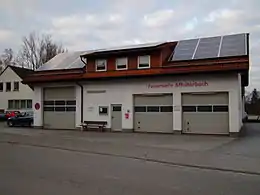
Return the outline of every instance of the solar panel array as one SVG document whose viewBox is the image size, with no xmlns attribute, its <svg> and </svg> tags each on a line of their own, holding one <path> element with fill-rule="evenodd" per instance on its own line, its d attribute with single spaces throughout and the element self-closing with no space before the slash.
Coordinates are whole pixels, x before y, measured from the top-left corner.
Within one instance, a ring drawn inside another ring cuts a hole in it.
<svg viewBox="0 0 260 195">
<path fill-rule="evenodd" d="M 86 65 L 81 61 L 80 56 L 80 55 L 88 52 L 67 52 L 65 53 L 61 53 L 57 55 L 49 61 L 36 70 L 37 71 L 57 70 L 70 69 L 78 68 L 82 68 Z"/>
<path fill-rule="evenodd" d="M 174 52 L 173 59 L 174 60 L 188 60 L 193 58 L 193 54 L 198 44 L 199 39 L 190 39 L 192 40 L 179 41 Z"/>
<path fill-rule="evenodd" d="M 226 36 L 223 37 L 222 46 L 220 52 L 220 57 L 235 56 L 245 55 L 247 52 L 247 38 L 246 34 L 240 34 L 236 35 L 232 35 Z"/>
<path fill-rule="evenodd" d="M 187 40 L 179 41 L 175 49 L 171 60 L 174 61 L 184 60 L 203 59 L 211 58 L 226 57 L 246 55 L 247 53 L 247 34 L 243 33 L 243 34 L 228 35 L 224 36 L 211 37 L 196 39 Z"/>
</svg>

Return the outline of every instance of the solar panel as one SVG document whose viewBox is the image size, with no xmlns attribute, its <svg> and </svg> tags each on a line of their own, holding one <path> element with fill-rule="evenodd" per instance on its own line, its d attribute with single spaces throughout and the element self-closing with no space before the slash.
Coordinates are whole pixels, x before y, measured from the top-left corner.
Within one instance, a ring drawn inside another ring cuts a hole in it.
<svg viewBox="0 0 260 195">
<path fill-rule="evenodd" d="M 217 36 L 219 37 L 202 38 L 200 40 L 193 59 L 199 59 L 214 58 L 218 57 L 221 40 L 221 36 Z"/>
<path fill-rule="evenodd" d="M 69 52 L 67 53 L 61 53 L 57 55 L 39 68 L 36 71 L 56 70 L 69 69 L 78 68 L 82 68 L 86 65 L 81 61 L 80 56 L 83 53 L 88 53 L 86 52 Z"/>
<path fill-rule="evenodd" d="M 237 34 L 235 35 L 231 35 L 223 36 L 222 44 L 221 46 L 220 53 L 219 57 L 224 57 L 237 56 L 246 55 L 247 53 L 246 49 L 247 45 L 247 38 L 246 34 Z"/>
<path fill-rule="evenodd" d="M 174 53 L 172 59 L 173 60 L 188 60 L 192 59 L 193 55 L 198 43 L 199 39 L 190 39 L 192 40 L 187 40 L 179 41 L 174 51 Z"/>
</svg>

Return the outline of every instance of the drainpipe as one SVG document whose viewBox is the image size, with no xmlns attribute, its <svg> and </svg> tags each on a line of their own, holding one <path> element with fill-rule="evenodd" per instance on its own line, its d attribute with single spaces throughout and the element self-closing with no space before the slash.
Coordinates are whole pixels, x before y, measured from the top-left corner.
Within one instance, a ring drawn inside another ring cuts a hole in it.
<svg viewBox="0 0 260 195">
<path fill-rule="evenodd" d="M 84 103 L 84 99 L 82 98 L 84 98 L 83 94 L 84 96 L 83 91 L 84 93 L 83 86 L 83 85 L 78 82 L 75 83 L 81 88 L 81 123 L 83 123 L 83 115 L 84 111 L 83 107 Z"/>
<path fill-rule="evenodd" d="M 83 85 L 78 82 L 75 83 L 81 88 L 81 123 L 83 123 L 83 120 L 84 116 L 83 118 L 84 112 L 84 108 L 83 110 L 84 104 L 84 93 L 83 95 L 84 90 Z M 80 56 L 80 60 L 81 60 L 84 65 L 85 63 L 85 68 L 84 66 L 83 71 L 85 74 L 86 70 L 87 63 L 84 61 L 82 56 Z"/>
</svg>

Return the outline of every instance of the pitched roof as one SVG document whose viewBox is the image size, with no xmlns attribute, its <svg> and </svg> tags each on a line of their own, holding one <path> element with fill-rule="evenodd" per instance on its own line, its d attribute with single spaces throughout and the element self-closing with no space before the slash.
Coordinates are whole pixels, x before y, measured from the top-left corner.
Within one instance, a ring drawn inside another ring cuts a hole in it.
<svg viewBox="0 0 260 195">
<path fill-rule="evenodd" d="M 30 74 L 32 74 L 34 71 L 30 69 L 19 67 L 15 66 L 7 66 L 6 70 L 8 67 L 9 67 L 22 79 L 23 79 Z M 3 73 L 5 70 L 2 72 Z"/>
<path fill-rule="evenodd" d="M 74 69 L 82 68 L 86 65 L 81 61 L 80 56 L 81 54 L 89 52 L 87 51 L 78 51 L 76 52 L 67 52 L 58 54 L 40 67 L 35 71 L 42 71 L 55 70 Z"/>
<path fill-rule="evenodd" d="M 140 49 L 150 48 L 159 46 L 168 42 L 165 41 L 163 42 L 158 42 L 146 43 L 131 45 L 126 45 L 114 47 L 108 48 L 99 49 L 95 49 L 90 51 L 88 51 L 85 53 L 81 54 L 81 56 L 84 56 L 90 54 L 97 54 L 105 52 L 123 51 L 127 50 Z"/>
</svg>

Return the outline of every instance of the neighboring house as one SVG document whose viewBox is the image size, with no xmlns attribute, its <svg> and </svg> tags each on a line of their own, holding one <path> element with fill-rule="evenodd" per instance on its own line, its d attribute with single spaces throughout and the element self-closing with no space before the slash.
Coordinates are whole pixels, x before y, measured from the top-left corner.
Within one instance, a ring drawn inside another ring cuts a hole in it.
<svg viewBox="0 0 260 195">
<path fill-rule="evenodd" d="M 34 87 L 34 104 L 38 106 L 35 110 L 34 125 L 42 128 L 63 129 L 76 129 L 84 121 L 106 121 L 108 130 L 117 131 L 122 131 L 172 133 L 201 134 L 219 134 L 238 135 L 243 125 L 242 119 L 243 113 L 244 87 L 248 85 L 249 75 L 249 37 L 248 33 L 238 34 L 177 41 L 146 44 L 75 53 L 69 53 L 59 54 L 31 75 L 25 78 L 22 82 Z"/>
<path fill-rule="evenodd" d="M 7 66 L 0 75 L 0 108 L 2 111 L 11 110 L 20 110 L 18 111 L 32 110 L 32 101 L 34 93 L 32 89 L 28 85 L 24 84 L 21 83 L 22 79 L 29 75 L 33 73 L 33 71 L 31 70 L 19 67 L 11 66 Z"/>
</svg>

